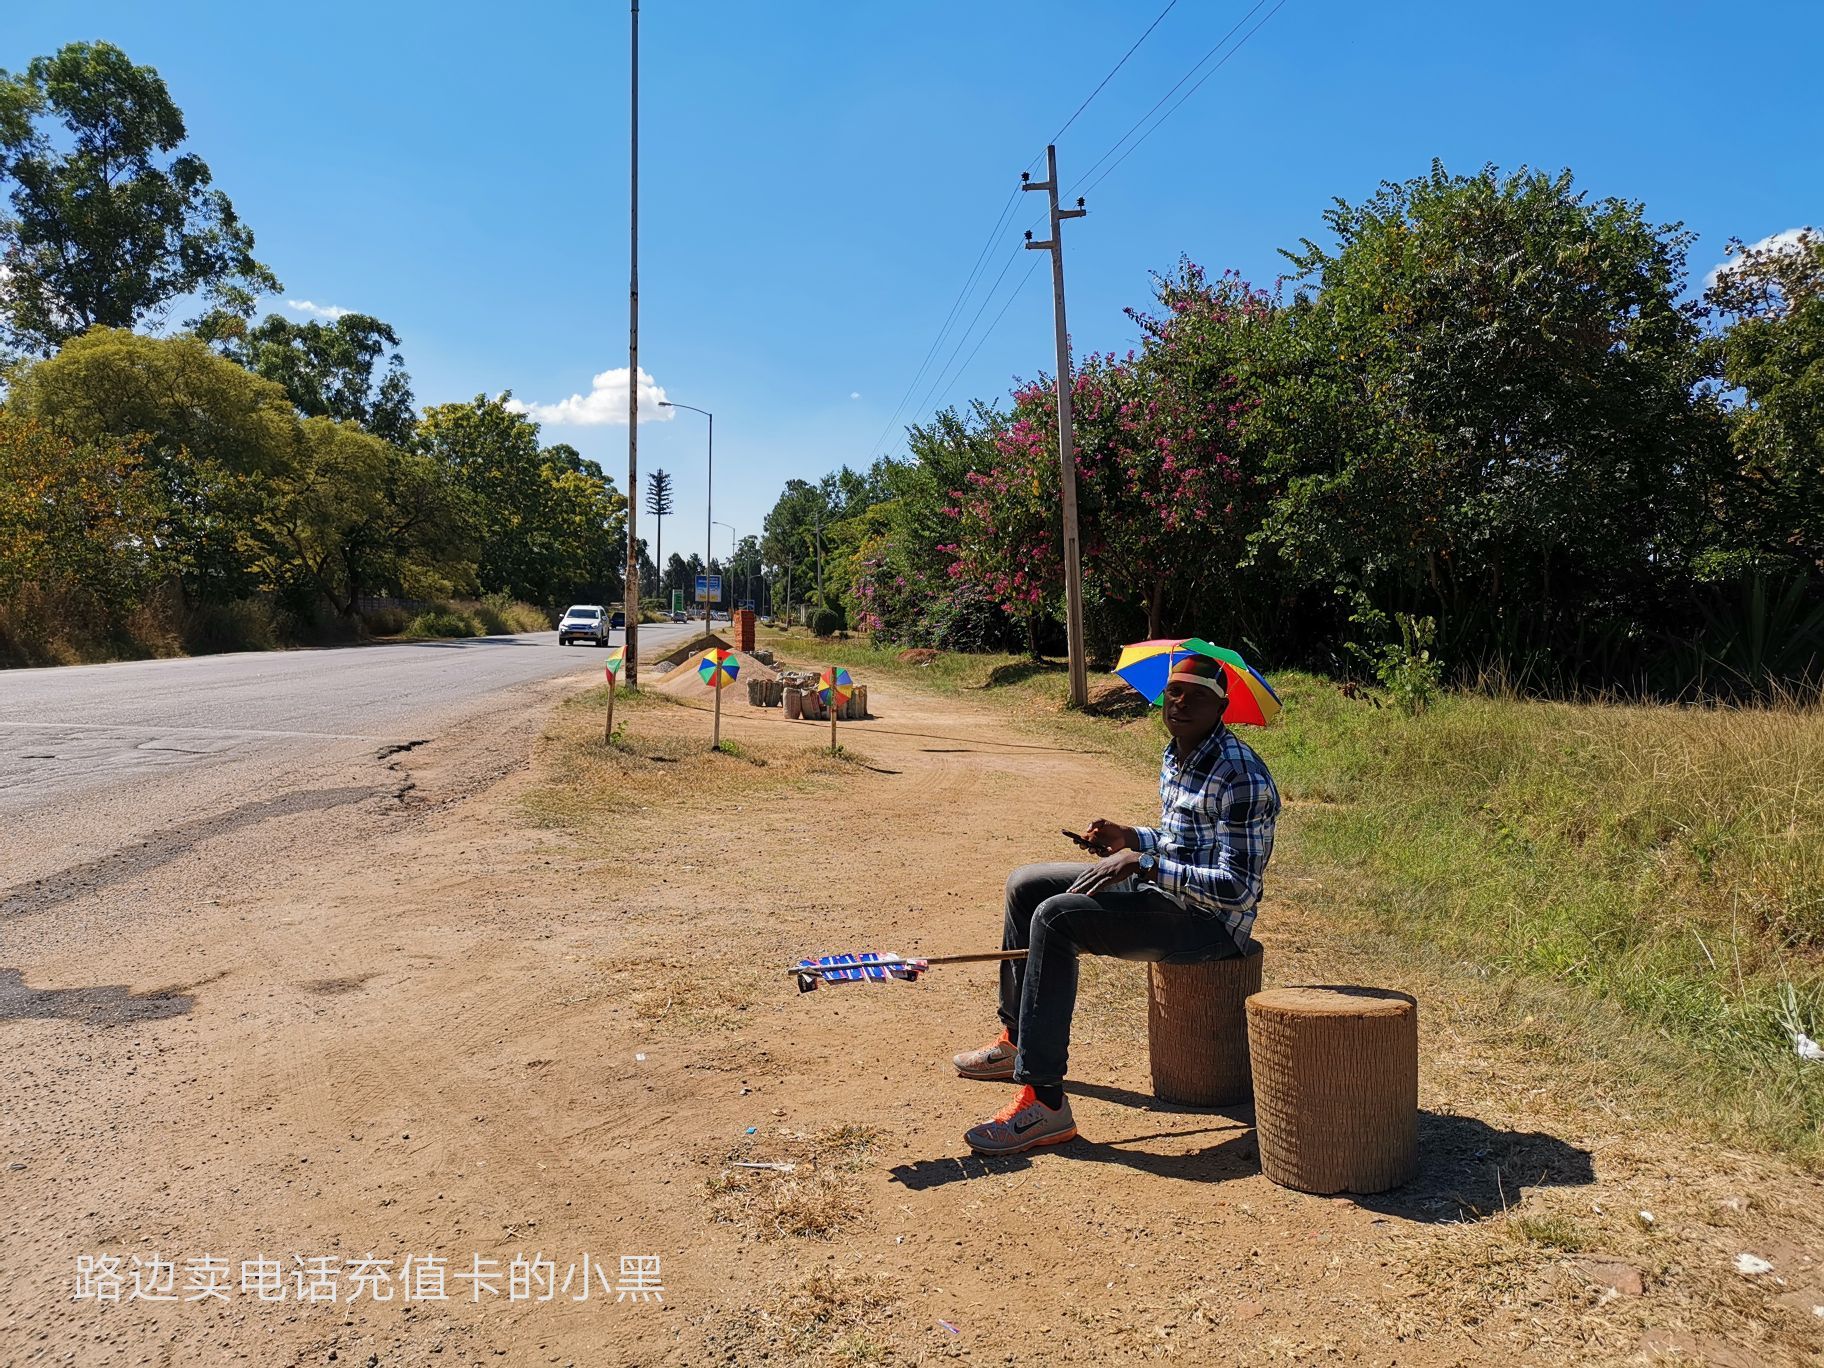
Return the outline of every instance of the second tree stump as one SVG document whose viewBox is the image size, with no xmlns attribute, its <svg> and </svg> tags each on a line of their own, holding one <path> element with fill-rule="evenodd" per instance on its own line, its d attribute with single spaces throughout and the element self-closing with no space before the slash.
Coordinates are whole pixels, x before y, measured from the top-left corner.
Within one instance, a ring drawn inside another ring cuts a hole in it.
<svg viewBox="0 0 1824 1368">
<path fill-rule="evenodd" d="M 1154 1094 L 1164 1101 L 1188 1105 L 1221 1106 L 1249 1099 L 1251 1078 L 1245 1003 L 1261 986 L 1263 957 L 1259 943 L 1251 942 L 1244 956 L 1189 964 L 1148 964 L 1149 1055 Z"/>
<path fill-rule="evenodd" d="M 1380 1192 L 1406 1181 L 1417 1169 L 1417 1058 L 1416 1000 L 1404 993 L 1364 987 L 1291 987 L 1257 993 L 1245 1004 L 1253 1065 L 1257 1136 L 1263 1173 L 1280 1185 L 1318 1194 Z"/>
</svg>

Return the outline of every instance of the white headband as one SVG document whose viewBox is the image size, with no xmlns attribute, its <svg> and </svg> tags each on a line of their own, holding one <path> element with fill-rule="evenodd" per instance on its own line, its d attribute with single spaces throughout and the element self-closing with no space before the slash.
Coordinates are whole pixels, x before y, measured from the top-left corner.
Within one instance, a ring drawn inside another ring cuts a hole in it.
<svg viewBox="0 0 1824 1368">
<path fill-rule="evenodd" d="M 1226 699 L 1228 695 L 1225 681 L 1219 678 L 1213 679 L 1187 673 L 1172 672 L 1168 677 L 1168 685 L 1172 682 L 1188 682 L 1205 688 Z"/>
</svg>

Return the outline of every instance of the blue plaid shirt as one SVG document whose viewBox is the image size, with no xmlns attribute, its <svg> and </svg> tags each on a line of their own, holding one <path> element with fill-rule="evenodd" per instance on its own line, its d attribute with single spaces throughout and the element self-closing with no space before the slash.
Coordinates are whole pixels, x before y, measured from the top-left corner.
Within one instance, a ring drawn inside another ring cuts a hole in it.
<svg viewBox="0 0 1824 1368">
<path fill-rule="evenodd" d="M 1253 750 L 1220 724 L 1187 759 L 1180 760 L 1175 740 L 1166 745 L 1160 776 L 1162 815 L 1159 827 L 1137 829 L 1142 851 L 1157 852 L 1156 887 L 1187 908 L 1220 917 L 1239 945 L 1245 943 L 1252 929 L 1281 801 L 1269 771 Z"/>
</svg>

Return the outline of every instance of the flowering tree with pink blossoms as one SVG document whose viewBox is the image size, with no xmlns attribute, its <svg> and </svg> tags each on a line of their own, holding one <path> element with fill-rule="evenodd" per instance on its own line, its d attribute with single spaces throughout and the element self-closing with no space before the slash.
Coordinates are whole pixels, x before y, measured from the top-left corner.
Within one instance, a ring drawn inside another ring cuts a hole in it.
<svg viewBox="0 0 1824 1368">
<path fill-rule="evenodd" d="M 944 512 L 956 519 L 956 540 L 939 547 L 955 556 L 947 571 L 952 579 L 977 584 L 1007 615 L 1026 624 L 1029 649 L 1038 654 L 1038 626 L 1054 605 L 1062 589 L 1062 552 L 1058 518 L 1059 471 L 1056 459 L 1055 424 L 1047 428 L 1042 414 L 1017 407 L 1012 420 L 995 435 L 989 469 L 968 471 Z"/>
</svg>

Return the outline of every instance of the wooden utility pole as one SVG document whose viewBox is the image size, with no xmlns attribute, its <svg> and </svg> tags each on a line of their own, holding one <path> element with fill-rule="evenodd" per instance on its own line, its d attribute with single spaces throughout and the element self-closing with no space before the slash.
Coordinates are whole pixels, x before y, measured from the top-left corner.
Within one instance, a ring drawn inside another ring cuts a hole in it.
<svg viewBox="0 0 1824 1368">
<path fill-rule="evenodd" d="M 1050 251 L 1053 283 L 1057 403 L 1063 524 L 1063 554 L 1066 588 L 1067 639 L 1069 659 L 1069 696 L 1071 706 L 1081 708 L 1087 704 L 1087 683 L 1082 608 L 1082 590 L 1072 420 L 1072 373 L 1066 317 L 1061 221 L 1085 215 L 1081 197 L 1074 209 L 1060 210 L 1055 146 L 1046 147 L 1047 181 L 1039 183 L 1030 182 L 1028 173 L 1022 173 L 1022 189 L 1048 191 L 1051 239 L 1035 242 L 1029 230 L 1026 235 L 1026 248 Z"/>
<path fill-rule="evenodd" d="M 639 293 L 638 286 L 638 230 L 639 2 L 631 0 L 630 249 L 629 434 L 627 500 L 627 545 L 625 574 L 624 631 L 625 671 L 629 687 L 638 690 L 637 632 L 640 612 L 638 548 L 636 528 L 639 486 L 637 475 L 638 390 L 639 371 L 638 350 Z"/>
</svg>

